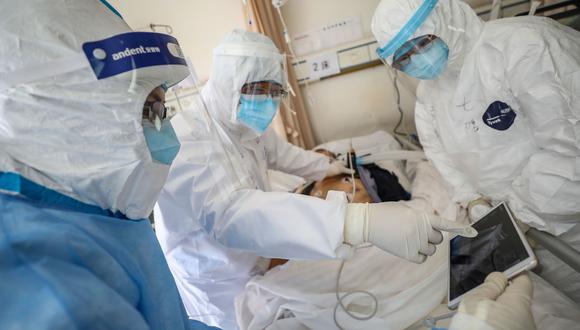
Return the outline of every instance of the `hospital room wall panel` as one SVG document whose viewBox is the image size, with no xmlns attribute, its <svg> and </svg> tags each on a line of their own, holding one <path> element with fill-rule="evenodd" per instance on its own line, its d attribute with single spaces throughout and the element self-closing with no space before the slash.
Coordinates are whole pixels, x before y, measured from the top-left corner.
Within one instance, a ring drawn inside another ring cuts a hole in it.
<svg viewBox="0 0 580 330">
<path fill-rule="evenodd" d="M 244 19 L 241 0 L 112 0 L 107 0 L 120 11 L 126 21 L 133 29 L 138 30 L 151 31 L 147 28 L 150 23 L 171 25 L 173 29 L 173 34 L 179 41 L 186 56 L 190 57 L 200 81 L 205 82 L 209 76 L 212 60 L 212 51 L 222 40 L 226 33 L 236 28 L 245 28 Z"/>
<path fill-rule="evenodd" d="M 307 92 L 312 93 L 314 100 L 314 105 L 308 105 L 309 114 L 311 119 L 317 143 L 322 143 L 339 139 L 369 134 L 379 130 L 385 130 L 391 133 L 399 118 L 399 114 L 396 109 L 395 94 L 392 82 L 384 65 L 371 68 L 311 84 Z M 414 103 L 414 96 L 402 86 L 401 91 L 402 106 L 404 113 L 404 127 L 411 132 L 415 132 L 413 115 Z"/>
<path fill-rule="evenodd" d="M 306 108 L 311 120 L 317 144 L 347 137 L 367 134 L 379 129 L 391 132 L 399 118 L 391 75 L 382 65 L 310 83 L 307 87 L 301 86 L 305 96 Z M 147 30 L 150 23 L 172 25 L 173 35 L 178 38 L 186 55 L 191 58 L 199 79 L 203 84 L 209 76 L 212 59 L 212 49 L 220 43 L 226 33 L 235 28 L 245 28 L 242 0 L 109 0 L 123 15 L 128 24 L 136 30 Z M 364 39 L 372 39 L 371 26 L 372 15 L 380 0 L 289 0 L 281 10 L 292 36 L 349 18 L 360 18 Z M 415 99 L 414 92 L 416 81 L 401 74 L 405 87 L 401 88 L 401 101 L 405 119 L 403 128 L 410 132 L 414 132 L 413 112 Z M 479 4 L 487 0 L 472 0 Z"/>
<path fill-rule="evenodd" d="M 317 144 L 343 138 L 368 134 L 380 129 L 391 132 L 399 119 L 399 115 L 396 107 L 395 94 L 391 77 L 383 66 L 376 66 L 371 68 L 310 83 L 307 87 L 302 86 L 306 101 L 311 96 L 313 104 L 306 103 L 307 110 L 310 117 Z M 381 0 L 289 0 L 282 9 L 282 13 L 286 22 L 291 35 L 295 35 L 346 19 L 358 17 L 361 22 L 364 38 L 372 37 L 371 26 L 372 14 Z M 412 82 L 412 92 L 402 91 L 402 107 L 404 111 L 406 127 L 411 131 L 415 131 L 413 122 L 414 96 L 414 87 Z"/>
<path fill-rule="evenodd" d="M 314 103 L 306 105 L 311 121 L 317 143 L 366 134 L 378 129 L 382 129 L 391 132 L 399 118 L 391 75 L 382 67 L 375 67 L 314 82 L 302 87 L 306 101 L 309 93 Z M 372 38 L 371 23 L 374 12 L 381 0 L 289 0 L 281 10 L 291 35 L 299 35 L 333 23 L 352 18 L 360 18 L 364 38 Z M 418 81 L 400 74 L 405 87 L 401 89 L 401 100 L 405 126 L 410 133 L 415 132 L 414 119 L 415 88 Z M 476 8 L 492 4 L 492 0 L 469 0 L 465 2 Z M 519 0 L 505 0 L 509 2 Z"/>
</svg>

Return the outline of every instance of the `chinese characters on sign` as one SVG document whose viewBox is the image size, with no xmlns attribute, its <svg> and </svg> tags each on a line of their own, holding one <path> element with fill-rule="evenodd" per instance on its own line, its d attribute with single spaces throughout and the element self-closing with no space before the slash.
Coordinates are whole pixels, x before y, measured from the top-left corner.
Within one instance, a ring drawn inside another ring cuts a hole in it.
<svg viewBox="0 0 580 330">
<path fill-rule="evenodd" d="M 340 69 L 339 64 L 338 57 L 337 53 L 333 52 L 310 57 L 306 60 L 310 69 L 310 80 L 315 80 L 340 73 Z"/>
</svg>

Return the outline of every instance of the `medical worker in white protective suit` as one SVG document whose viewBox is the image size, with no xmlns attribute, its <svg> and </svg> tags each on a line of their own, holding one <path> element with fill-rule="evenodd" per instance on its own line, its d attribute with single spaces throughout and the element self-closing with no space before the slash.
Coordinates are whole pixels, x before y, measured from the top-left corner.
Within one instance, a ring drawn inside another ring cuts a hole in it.
<svg viewBox="0 0 580 330">
<path fill-rule="evenodd" d="M 382 0 L 375 13 L 371 26 L 380 46 L 377 52 L 387 65 L 421 80 L 417 91 L 416 126 L 426 154 L 443 176 L 455 187 L 455 200 L 469 207 L 472 220 L 489 208 L 488 200 L 494 202 L 507 201 L 518 219 L 541 230 L 557 235 L 580 251 L 580 77 L 580 33 L 548 18 L 534 17 L 514 17 L 483 23 L 468 5 L 456 0 Z M 542 277 L 580 303 L 580 275 L 542 249 L 538 249 Z"/>
<path fill-rule="evenodd" d="M 330 164 L 328 157 L 293 146 L 277 137 L 273 130 L 267 129 L 277 110 L 286 84 L 283 57 L 270 39 L 257 33 L 234 30 L 214 52 L 213 71 L 200 96 L 213 122 L 212 134 L 196 123 L 195 117 L 201 118 L 203 110 L 189 110 L 175 118 L 174 123 L 181 122 L 183 127 L 176 127 L 182 148 L 170 172 L 168 182 L 162 191 L 155 214 L 158 236 L 190 317 L 228 329 L 235 328 L 234 299 L 251 277 L 266 270 L 269 261 L 260 257 L 303 259 L 337 258 L 349 252 L 349 247 L 369 242 L 388 252 L 415 262 L 421 262 L 435 251 L 435 245 L 442 241 L 440 230 L 450 227 L 464 229 L 460 225 L 392 203 L 374 204 L 347 204 L 345 195 L 335 194 L 336 200 L 325 201 L 307 196 L 270 191 L 267 174 L 269 168 L 316 180 L 345 171 L 344 165 Z"/>
<path fill-rule="evenodd" d="M 169 170 L 169 164 L 180 147 L 170 123 L 163 118 L 163 85 L 169 86 L 186 77 L 189 71 L 174 37 L 157 33 L 133 32 L 110 6 L 97 0 L 31 0 L 23 2 L 0 1 L 0 329 L 193 329 L 209 329 L 204 325 L 189 321 L 171 274 L 147 217 L 152 209 Z"/>
</svg>

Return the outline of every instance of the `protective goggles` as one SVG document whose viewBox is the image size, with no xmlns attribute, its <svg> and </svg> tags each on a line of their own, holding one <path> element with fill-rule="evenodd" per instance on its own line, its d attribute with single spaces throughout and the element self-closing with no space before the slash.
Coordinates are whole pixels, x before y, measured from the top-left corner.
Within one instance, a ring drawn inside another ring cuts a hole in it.
<svg viewBox="0 0 580 330">
<path fill-rule="evenodd" d="M 438 38 L 437 36 L 433 35 L 425 35 L 410 40 L 405 43 L 394 53 L 393 57 L 393 61 L 391 65 L 394 68 L 402 71 L 403 67 L 409 64 L 411 60 L 411 56 L 417 54 L 421 54 L 427 51 L 431 48 Z"/>
<path fill-rule="evenodd" d="M 437 4 L 438 0 L 425 0 L 410 19 L 392 39 L 383 47 L 378 48 L 376 51 L 378 56 L 385 64 L 390 65 L 389 57 L 402 47 L 424 22 L 428 17 Z"/>
<path fill-rule="evenodd" d="M 242 86 L 240 93 L 245 95 L 252 96 L 269 96 L 273 98 L 283 98 L 287 96 L 288 92 L 284 89 L 283 85 L 274 81 L 261 81 L 257 82 L 247 83 Z"/>
</svg>

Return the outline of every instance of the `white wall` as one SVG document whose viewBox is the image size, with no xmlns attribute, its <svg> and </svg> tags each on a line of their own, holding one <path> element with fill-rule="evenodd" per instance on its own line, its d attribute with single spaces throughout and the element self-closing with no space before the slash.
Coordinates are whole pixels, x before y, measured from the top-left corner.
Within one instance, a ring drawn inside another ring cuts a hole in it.
<svg viewBox="0 0 580 330">
<path fill-rule="evenodd" d="M 393 89 L 385 68 L 377 67 L 316 83 L 311 85 L 311 92 L 316 103 L 314 107 L 307 106 L 312 121 L 317 142 L 321 142 L 373 132 L 378 129 L 392 130 L 399 116 L 395 107 Z M 227 32 L 235 28 L 244 28 L 244 17 L 240 0 L 109 0 L 121 13 L 130 26 L 135 29 L 146 29 L 150 23 L 171 25 L 186 55 L 190 57 L 201 81 L 205 81 L 209 76 L 211 65 L 211 51 L 222 39 Z M 370 27 L 370 19 L 379 0 L 289 0 L 282 10 L 291 32 L 307 31 L 338 19 L 359 16 L 363 23 L 366 37 L 371 36 Z M 407 123 L 413 130 L 411 110 L 414 104 L 408 94 L 405 94 L 404 106 L 407 111 Z"/>
<path fill-rule="evenodd" d="M 315 101 L 313 105 L 307 104 L 307 110 L 311 119 L 317 143 L 348 137 L 370 133 L 380 129 L 392 131 L 399 117 L 391 77 L 383 65 L 310 84 L 309 92 L 303 89 L 304 94 L 310 93 Z M 145 29 L 150 22 L 171 25 L 185 52 L 192 60 L 200 80 L 204 81 L 208 78 L 211 67 L 211 51 L 222 39 L 227 32 L 235 28 L 244 28 L 244 17 L 240 0 L 109 0 L 123 15 L 126 21 L 135 29 Z M 289 0 L 282 11 L 291 34 L 298 34 L 345 18 L 360 17 L 365 37 L 372 37 L 370 24 L 373 13 L 380 0 Z M 405 78 L 404 84 L 409 88 L 402 88 L 402 103 L 405 115 L 404 126 L 410 131 L 414 131 L 413 111 L 414 107 L 414 89 L 416 82 L 410 78 Z M 470 0 L 482 4 L 491 0 Z"/>
<path fill-rule="evenodd" d="M 317 141 L 319 143 L 331 140 L 370 133 L 378 129 L 392 131 L 399 117 L 396 105 L 392 81 L 385 67 L 376 67 L 329 79 L 311 83 L 309 89 L 316 104 L 307 106 Z M 374 11 L 381 0 L 289 0 L 282 9 L 283 14 L 291 35 L 295 35 L 312 30 L 339 20 L 358 16 L 361 20 L 365 38 L 372 37 L 370 25 Z M 400 73 L 406 88 L 401 88 L 405 125 L 409 131 L 414 132 L 414 94 L 417 81 Z M 493 0 L 465 0 L 474 7 L 489 6 Z M 527 8 L 519 8 L 506 10 L 505 16 Z M 505 4 L 518 0 L 504 0 Z"/>
<path fill-rule="evenodd" d="M 399 117 L 396 106 L 395 97 L 392 81 L 385 67 L 380 66 L 316 82 L 310 84 L 309 91 L 315 101 L 314 105 L 306 104 L 311 119 L 316 140 L 320 143 L 332 140 L 371 133 L 379 129 L 392 131 Z M 282 10 L 286 22 L 291 35 L 296 35 L 345 18 L 360 17 L 365 38 L 372 37 L 370 26 L 372 15 L 380 0 L 289 0 Z M 414 87 L 411 93 L 403 91 L 403 107 L 405 114 L 405 125 L 414 132 L 413 116 L 414 100 Z M 407 77 L 407 82 L 412 81 Z"/>
<path fill-rule="evenodd" d="M 385 66 L 375 67 L 310 84 L 309 91 L 313 96 L 315 102 L 313 106 L 307 105 L 315 134 L 318 143 L 367 134 L 380 130 L 392 131 L 399 119 L 399 113 L 396 106 L 396 99 L 392 81 Z M 415 132 L 413 114 L 415 100 L 413 95 L 408 92 L 409 89 L 402 86 L 400 80 L 399 85 L 401 93 L 402 107 L 404 111 L 404 127 L 410 132 Z"/>
<path fill-rule="evenodd" d="M 226 33 L 235 28 L 244 28 L 244 17 L 242 9 L 241 0 L 108 0 L 115 8 L 119 10 L 129 25 L 134 29 L 143 30 L 151 23 L 172 25 L 173 29 L 173 34 L 179 41 L 186 55 L 191 58 L 200 81 L 205 81 L 209 76 L 212 59 L 212 51 L 221 41 Z"/>
</svg>

